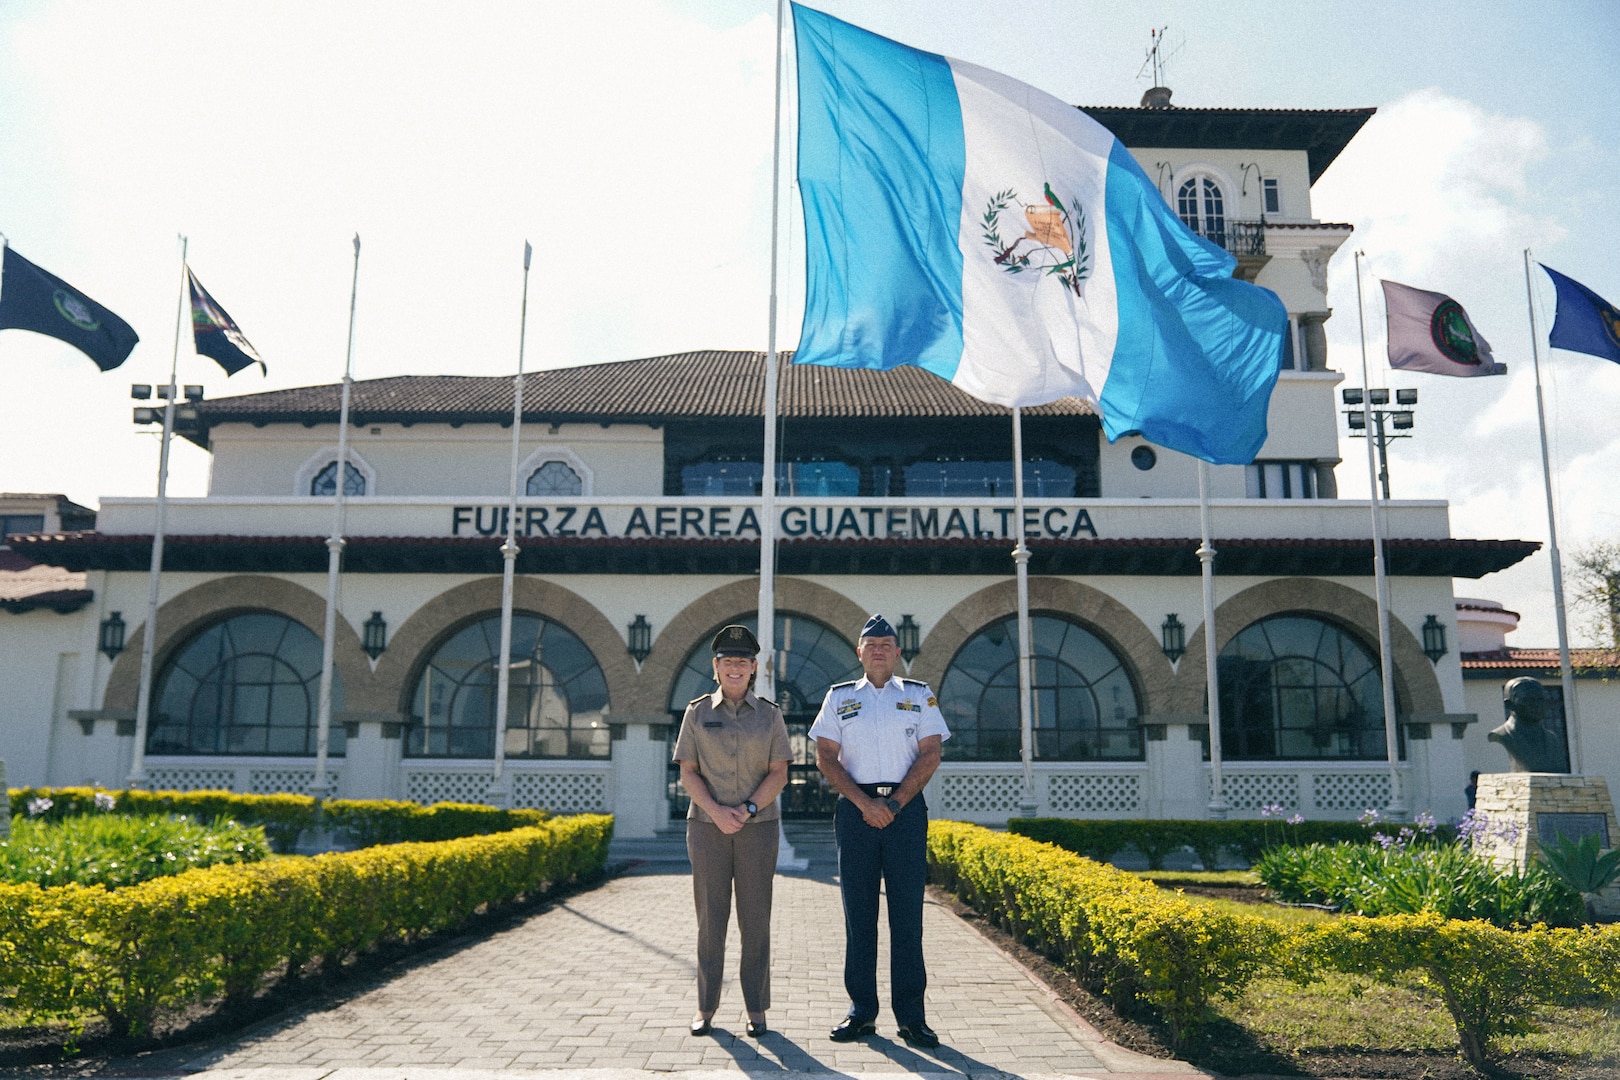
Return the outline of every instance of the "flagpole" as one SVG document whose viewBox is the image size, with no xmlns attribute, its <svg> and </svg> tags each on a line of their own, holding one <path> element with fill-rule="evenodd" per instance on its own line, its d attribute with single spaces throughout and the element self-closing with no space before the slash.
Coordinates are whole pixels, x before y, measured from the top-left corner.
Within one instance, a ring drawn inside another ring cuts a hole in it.
<svg viewBox="0 0 1620 1080">
<path fill-rule="evenodd" d="M 149 571 L 147 604 L 130 771 L 126 781 L 127 788 L 136 789 L 146 787 L 147 779 L 144 764 L 146 738 L 150 720 L 150 700 L 153 681 L 157 617 L 166 523 L 166 487 L 176 405 L 178 349 L 187 295 L 187 267 L 188 237 L 180 235 L 182 268 L 174 338 L 160 446 L 160 458 L 152 544 Z"/>
<path fill-rule="evenodd" d="M 786 0 L 778 0 L 776 15 L 775 111 L 773 141 L 771 239 L 767 353 L 763 404 L 764 420 L 761 490 L 760 557 L 757 634 L 762 660 L 757 681 L 757 694 L 775 700 L 776 648 L 774 637 L 774 549 L 776 529 L 776 431 L 778 404 L 778 347 L 777 340 L 781 135 L 783 44 Z"/>
<path fill-rule="evenodd" d="M 1024 515 L 1024 483 L 1022 464 L 1021 408 L 1016 406 L 1012 410 L 1014 465 L 1014 485 L 1016 541 L 1012 554 L 1015 565 L 1017 604 L 1018 668 L 1022 775 L 1023 785 L 1020 806 L 1022 817 L 1034 817 L 1039 809 L 1033 775 L 1034 737 L 1031 664 L 1032 648 L 1028 588 L 1028 564 L 1031 554 L 1025 540 Z"/>
<path fill-rule="evenodd" d="M 1552 573 L 1566 732 L 1569 740 L 1570 772 L 1576 775 L 1580 773 L 1580 742 L 1578 718 L 1579 713 L 1567 632 L 1566 611 L 1550 467 L 1550 459 L 1539 360 L 1539 340 L 1534 309 L 1529 249 L 1524 249 L 1527 298 L 1532 339 L 1532 354 L 1535 377 L 1536 401 L 1548 520 L 1550 557 Z"/>
<path fill-rule="evenodd" d="M 347 474 L 347 441 L 351 396 L 359 261 L 361 246 L 357 233 L 353 240 L 354 262 L 345 370 L 341 386 L 337 459 L 334 470 L 334 499 L 333 532 L 326 542 L 329 553 L 325 613 L 322 643 L 322 676 L 320 685 L 317 724 L 315 774 L 309 792 L 318 802 L 332 794 L 327 772 L 333 684 L 335 677 L 335 638 L 341 557 L 346 544 L 344 537 L 344 496 Z"/>
<path fill-rule="evenodd" d="M 1213 563 L 1216 552 L 1211 543 L 1211 517 L 1208 493 L 1208 462 L 1198 459 L 1198 468 L 1201 545 L 1196 551 L 1201 565 L 1203 617 L 1205 636 L 1206 684 L 1210 762 L 1210 800 L 1206 808 L 1211 819 L 1224 820 L 1230 809 L 1224 795 L 1218 672 L 1218 654 L 1215 630 L 1215 613 Z"/>
<path fill-rule="evenodd" d="M 515 564 L 519 551 L 516 541 L 518 478 L 523 398 L 523 378 L 525 354 L 527 302 L 532 246 L 525 240 L 523 262 L 524 274 L 520 321 L 520 337 L 517 373 L 514 379 L 514 399 L 506 539 L 500 550 L 503 560 L 503 571 L 499 649 L 496 662 L 497 688 L 495 708 L 492 780 L 486 794 L 491 805 L 506 807 L 509 802 L 509 794 L 504 782 L 505 737 L 509 704 Z"/>
<path fill-rule="evenodd" d="M 1362 405 L 1365 431 L 1367 435 L 1367 455 L 1374 569 L 1386 751 L 1390 777 L 1390 801 L 1385 810 L 1392 820 L 1404 820 L 1407 812 L 1400 769 L 1390 624 L 1390 599 L 1384 556 L 1384 523 L 1376 473 L 1371 412 L 1371 393 L 1362 290 L 1361 262 L 1365 255 L 1364 251 L 1356 250 L 1355 259 L 1363 383 Z"/>
</svg>

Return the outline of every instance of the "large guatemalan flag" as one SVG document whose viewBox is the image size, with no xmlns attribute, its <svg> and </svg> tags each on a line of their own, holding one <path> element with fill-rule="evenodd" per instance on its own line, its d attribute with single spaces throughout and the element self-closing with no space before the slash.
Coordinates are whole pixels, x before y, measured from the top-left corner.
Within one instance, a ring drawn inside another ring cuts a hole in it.
<svg viewBox="0 0 1620 1080">
<path fill-rule="evenodd" d="M 904 46 L 814 10 L 794 4 L 799 96 L 798 176 L 807 227 L 807 300 L 797 362 L 861 368 L 923 367 L 980 399 L 1007 406 L 1032 406 L 1073 394 L 1097 403 L 1110 441 L 1128 433 L 1218 463 L 1250 463 L 1265 440 L 1267 407 L 1281 361 L 1288 316 L 1273 292 L 1231 278 L 1236 259 L 1186 228 L 1117 138 L 1083 112 L 1023 83 L 977 66 Z"/>
</svg>

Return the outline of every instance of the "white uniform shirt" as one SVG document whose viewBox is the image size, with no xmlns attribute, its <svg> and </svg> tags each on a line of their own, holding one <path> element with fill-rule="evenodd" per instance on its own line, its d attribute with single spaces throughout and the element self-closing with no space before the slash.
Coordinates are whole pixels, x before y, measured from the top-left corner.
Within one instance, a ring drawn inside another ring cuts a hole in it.
<svg viewBox="0 0 1620 1080">
<path fill-rule="evenodd" d="M 839 761 L 857 784 L 899 783 L 917 759 L 919 740 L 936 734 L 947 740 L 951 735 L 931 689 L 924 682 L 892 676 L 881 689 L 865 679 L 832 685 L 808 734 L 815 739 L 827 738 L 840 744 Z"/>
</svg>

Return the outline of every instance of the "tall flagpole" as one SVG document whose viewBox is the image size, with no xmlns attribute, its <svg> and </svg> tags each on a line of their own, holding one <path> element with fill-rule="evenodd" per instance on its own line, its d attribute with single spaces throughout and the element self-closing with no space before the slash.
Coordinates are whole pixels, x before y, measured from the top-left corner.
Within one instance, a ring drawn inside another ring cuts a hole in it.
<svg viewBox="0 0 1620 1080">
<path fill-rule="evenodd" d="M 516 540 L 519 456 L 522 418 L 527 302 L 532 246 L 525 240 L 523 261 L 524 277 L 521 309 L 518 366 L 515 378 L 506 538 L 500 550 L 503 560 L 503 571 L 499 649 L 496 662 L 497 686 L 494 721 L 492 780 L 486 796 L 491 805 L 503 807 L 509 804 L 509 794 L 504 782 L 505 739 L 509 703 L 515 564 L 519 551 Z"/>
<path fill-rule="evenodd" d="M 1577 699 L 1567 632 L 1566 611 L 1550 469 L 1550 461 L 1539 360 L 1539 337 L 1535 318 L 1529 249 L 1524 249 L 1527 295 L 1532 341 L 1532 355 L 1535 374 L 1537 412 L 1548 516 L 1549 542 L 1564 706 L 1565 726 L 1569 742 L 1571 774 L 1580 774 L 1580 743 Z"/>
<path fill-rule="evenodd" d="M 1017 604 L 1018 668 L 1022 778 L 1023 784 L 1019 810 L 1024 817 L 1034 817 L 1038 810 L 1038 801 L 1033 778 L 1033 742 L 1034 738 L 1031 664 L 1032 648 L 1028 588 L 1028 564 L 1031 554 L 1025 540 L 1024 515 L 1024 482 L 1022 464 L 1021 408 L 1015 406 L 1012 411 L 1014 454 L 1014 483 L 1016 542 L 1012 555 L 1015 565 Z"/>
<path fill-rule="evenodd" d="M 188 237 L 181 235 L 181 277 L 174 339 L 160 447 L 160 456 L 154 524 L 149 573 L 147 607 L 143 640 L 131 765 L 126 784 L 131 789 L 146 787 L 147 779 L 144 764 L 146 738 L 150 720 L 150 701 L 153 679 L 157 617 L 165 533 L 168 469 L 176 406 L 178 349 L 187 296 L 187 266 Z"/>
<path fill-rule="evenodd" d="M 1230 807 L 1225 798 L 1222 771 L 1221 719 L 1219 701 L 1218 655 L 1215 627 L 1213 564 L 1216 552 L 1211 543 L 1211 519 L 1208 490 L 1208 463 L 1200 458 L 1198 464 L 1201 546 L 1195 551 L 1201 563 L 1203 616 L 1205 637 L 1206 691 L 1208 702 L 1209 747 L 1211 768 L 1210 777 L 1210 799 L 1206 810 L 1212 819 L 1225 820 Z"/>
<path fill-rule="evenodd" d="M 778 0 L 776 17 L 775 114 L 773 144 L 770 276 L 767 351 L 763 407 L 764 419 L 761 490 L 760 557 L 757 635 L 762 658 L 757 683 L 757 693 L 768 698 L 775 699 L 776 649 L 774 637 L 774 549 L 776 530 L 776 432 L 778 404 L 778 357 L 777 334 L 781 135 L 783 46 L 786 0 Z"/>
<path fill-rule="evenodd" d="M 1404 820 L 1407 813 L 1399 761 L 1390 620 L 1390 599 L 1384 556 L 1384 522 L 1377 478 L 1371 411 L 1371 393 L 1361 278 L 1361 261 L 1366 253 L 1357 249 L 1355 258 L 1363 383 L 1363 426 L 1366 433 L 1373 554 L 1386 750 L 1390 779 L 1390 801 L 1385 811 L 1392 820 Z"/>
<path fill-rule="evenodd" d="M 334 468 L 334 501 L 333 530 L 326 542 L 329 554 L 324 625 L 322 643 L 322 668 L 317 721 L 315 775 L 309 791 L 316 800 L 323 800 L 331 794 L 332 787 L 328 780 L 327 767 L 332 706 L 332 692 L 335 675 L 335 639 L 341 557 L 346 544 L 344 537 L 344 497 L 347 475 L 347 444 L 352 384 L 352 362 L 354 349 L 360 239 L 357 233 L 353 240 L 354 264 L 345 370 L 341 386 L 338 453 Z"/>
</svg>

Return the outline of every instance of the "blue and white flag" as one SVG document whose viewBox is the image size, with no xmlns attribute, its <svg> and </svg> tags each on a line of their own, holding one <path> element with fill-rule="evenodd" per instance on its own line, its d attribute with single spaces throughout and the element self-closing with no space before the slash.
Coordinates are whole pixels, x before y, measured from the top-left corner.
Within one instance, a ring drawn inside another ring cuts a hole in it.
<svg viewBox="0 0 1620 1080">
<path fill-rule="evenodd" d="M 1288 315 L 1273 292 L 1232 279 L 1236 258 L 1186 228 L 1117 138 L 1078 109 L 1016 80 L 968 63 L 920 51 L 795 4 L 799 99 L 798 175 L 807 233 L 807 298 L 797 362 L 856 368 L 923 367 L 982 400 L 1008 406 L 1034 406 L 1072 395 L 1096 402 L 1109 440 L 1129 434 L 1218 463 L 1250 463 L 1265 440 L 1267 406 L 1281 363 Z"/>
</svg>

